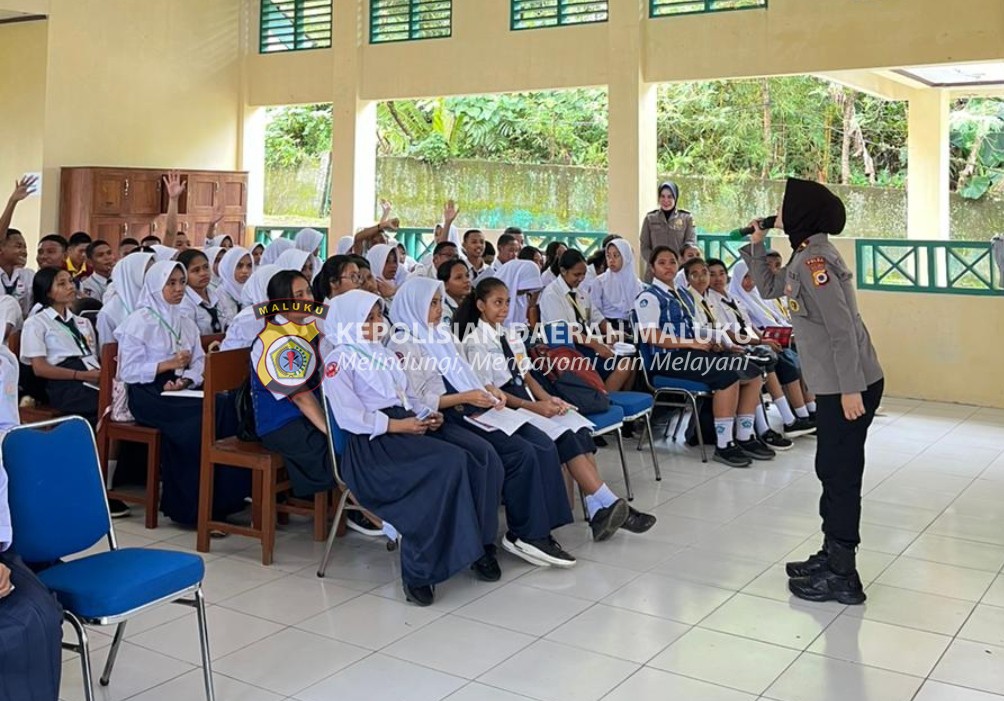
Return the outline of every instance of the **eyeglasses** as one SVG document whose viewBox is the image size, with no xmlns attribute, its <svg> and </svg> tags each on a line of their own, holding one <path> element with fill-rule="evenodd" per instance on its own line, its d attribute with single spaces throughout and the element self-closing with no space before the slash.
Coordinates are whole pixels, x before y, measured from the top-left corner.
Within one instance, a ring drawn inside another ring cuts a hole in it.
<svg viewBox="0 0 1004 701">
<path fill-rule="evenodd" d="M 357 273 L 353 273 L 355 274 L 345 275 L 339 278 L 343 280 L 347 279 L 356 284 L 360 284 L 363 279 L 361 275 Z"/>
</svg>

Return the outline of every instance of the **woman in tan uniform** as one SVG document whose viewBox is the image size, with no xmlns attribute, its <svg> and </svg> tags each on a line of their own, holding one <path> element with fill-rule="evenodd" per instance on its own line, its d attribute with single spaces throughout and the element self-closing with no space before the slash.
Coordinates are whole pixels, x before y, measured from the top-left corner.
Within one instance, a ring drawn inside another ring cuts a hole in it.
<svg viewBox="0 0 1004 701">
<path fill-rule="evenodd" d="M 659 246 L 668 246 L 679 255 L 684 245 L 689 243 L 696 245 L 697 239 L 693 218 L 690 212 L 678 208 L 679 188 L 674 182 L 663 182 L 659 188 L 659 208 L 648 213 L 644 218 L 640 236 L 641 258 L 646 261 L 650 259 L 652 251 Z M 651 269 L 647 268 L 644 280 L 651 283 L 652 277 Z"/>
</svg>

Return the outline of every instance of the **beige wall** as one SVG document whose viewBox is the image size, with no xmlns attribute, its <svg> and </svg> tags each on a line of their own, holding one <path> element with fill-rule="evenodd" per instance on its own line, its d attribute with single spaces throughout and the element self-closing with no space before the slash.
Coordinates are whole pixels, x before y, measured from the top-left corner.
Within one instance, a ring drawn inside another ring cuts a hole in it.
<svg viewBox="0 0 1004 701">
<path fill-rule="evenodd" d="M 2 91 L 0 102 L 0 207 L 5 206 L 15 180 L 26 172 L 38 172 L 42 170 L 43 156 L 43 122 L 45 111 L 45 86 L 47 23 L 42 21 L 0 25 L 0 84 Z M 31 240 L 37 240 L 39 228 L 40 197 L 36 196 L 22 202 L 16 210 L 13 226 L 20 229 Z M 53 183 L 43 182 L 43 188 L 54 187 Z"/>
<path fill-rule="evenodd" d="M 237 167 L 243 105 L 240 99 L 240 0 L 50 0 L 50 10 L 44 130 L 44 169 L 49 184 L 42 199 L 42 229 L 56 226 L 58 207 L 58 173 L 61 166 L 84 165 L 208 168 L 231 169 Z"/>
</svg>

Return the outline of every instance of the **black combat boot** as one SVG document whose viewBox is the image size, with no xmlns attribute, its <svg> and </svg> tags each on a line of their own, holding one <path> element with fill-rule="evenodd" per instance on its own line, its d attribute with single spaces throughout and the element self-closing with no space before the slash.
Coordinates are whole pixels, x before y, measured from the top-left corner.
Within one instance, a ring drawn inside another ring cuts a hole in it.
<svg viewBox="0 0 1004 701">
<path fill-rule="evenodd" d="M 820 549 L 817 553 L 812 555 L 806 560 L 786 563 L 786 571 L 789 578 L 802 577 L 807 577 L 825 568 L 828 562 L 827 545 L 828 540 L 824 536 L 824 541 Z"/>
<path fill-rule="evenodd" d="M 842 544 L 830 539 L 825 543 L 828 557 L 826 567 L 806 577 L 789 579 L 789 591 L 800 599 L 817 602 L 821 602 L 834 600 L 846 605 L 856 605 L 864 603 L 866 596 L 856 568 L 855 555 L 855 547 Z"/>
</svg>

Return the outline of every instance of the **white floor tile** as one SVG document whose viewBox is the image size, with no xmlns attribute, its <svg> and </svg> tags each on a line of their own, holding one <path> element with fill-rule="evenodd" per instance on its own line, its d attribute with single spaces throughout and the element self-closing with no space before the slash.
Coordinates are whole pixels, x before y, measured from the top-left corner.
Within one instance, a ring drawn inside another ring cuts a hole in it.
<svg viewBox="0 0 1004 701">
<path fill-rule="evenodd" d="M 679 579 L 707 584 L 724 589 L 738 591 L 748 584 L 772 565 L 771 561 L 751 559 L 723 553 L 711 552 L 695 546 L 680 552 L 655 568 L 652 572 Z"/>
<path fill-rule="evenodd" d="M 206 571 L 203 587 L 207 602 L 214 604 L 261 585 L 288 576 L 285 572 L 264 567 L 260 565 L 247 564 L 224 557 L 206 563 Z"/>
<path fill-rule="evenodd" d="M 447 615 L 383 649 L 381 653 L 467 679 L 475 679 L 537 640 L 535 637 L 451 615 Z"/>
<path fill-rule="evenodd" d="M 925 678 L 951 642 L 951 637 L 843 615 L 835 620 L 816 640 L 807 650 L 812 653 Z"/>
<path fill-rule="evenodd" d="M 874 701 L 910 701 L 923 680 L 919 678 L 807 653 L 801 656 L 764 694 L 764 698 L 780 701 Z"/>
<path fill-rule="evenodd" d="M 907 557 L 997 573 L 1004 564 L 1004 546 L 1001 546 L 924 533 L 902 554 Z"/>
<path fill-rule="evenodd" d="M 519 584 L 534 587 L 558 594 L 580 598 L 590 601 L 598 601 L 642 575 L 638 572 L 580 559 L 575 566 L 567 569 L 551 567 L 538 568 L 520 578 Z"/>
<path fill-rule="evenodd" d="M 838 614 L 833 608 L 808 605 L 803 607 L 743 594 L 738 594 L 700 623 L 702 627 L 800 650 L 805 650 Z"/>
<path fill-rule="evenodd" d="M 652 660 L 649 666 L 686 676 L 756 694 L 762 694 L 799 655 L 799 651 L 697 627 L 687 633 Z"/>
<path fill-rule="evenodd" d="M 1000 701 L 1001 697 L 998 695 L 947 684 L 931 680 L 927 680 L 923 685 L 919 693 L 914 697 L 914 701 Z"/>
<path fill-rule="evenodd" d="M 631 611 L 598 604 L 579 615 L 549 634 L 547 639 L 629 661 L 643 664 L 690 629 L 688 625 Z"/>
<path fill-rule="evenodd" d="M 636 572 L 644 572 L 654 567 L 683 548 L 682 544 L 674 545 L 670 543 L 657 541 L 643 537 L 621 538 L 616 537 L 604 542 L 588 542 L 570 552 L 579 560 L 586 560 Z"/>
<path fill-rule="evenodd" d="M 958 634 L 958 638 L 973 641 L 1004 647 L 1004 608 L 981 604 L 976 606 L 969 619 Z"/>
<path fill-rule="evenodd" d="M 1004 648 L 965 640 L 955 640 L 929 677 L 935 680 L 997 694 L 1004 695 Z"/>
<path fill-rule="evenodd" d="M 197 669 L 131 698 L 130 701 L 177 701 L 181 700 L 200 701 L 205 698 L 203 671 Z M 283 697 L 263 689 L 257 688 L 217 673 L 214 676 L 214 689 L 216 701 L 282 701 Z"/>
<path fill-rule="evenodd" d="M 480 678 L 483 683 L 544 701 L 595 701 L 600 699 L 639 668 L 636 664 L 548 641 L 541 640 L 522 651 Z"/>
<path fill-rule="evenodd" d="M 210 653 L 213 661 L 282 630 L 281 625 L 222 607 L 214 606 L 207 610 L 207 626 L 210 638 Z M 194 665 L 201 665 L 201 651 L 196 616 L 186 616 L 134 636 L 128 634 L 126 639 L 135 644 Z"/>
<path fill-rule="evenodd" d="M 378 701 L 438 701 L 448 696 L 466 684 L 466 680 L 423 667 L 382 655 L 374 654 L 295 695 L 299 701 L 329 701 L 336 699 Z"/>
<path fill-rule="evenodd" d="M 99 680 L 107 655 L 107 648 L 91 655 L 93 686 L 101 701 L 121 701 L 166 682 L 193 669 L 192 665 L 131 644 L 127 641 L 121 645 L 109 687 L 100 687 Z M 84 701 L 81 668 L 77 656 L 63 663 L 60 696 L 65 701 Z"/>
<path fill-rule="evenodd" d="M 904 557 L 900 557 L 877 579 L 879 583 L 901 588 L 974 601 L 979 601 L 995 577 L 992 573 Z"/>
<path fill-rule="evenodd" d="M 473 682 L 447 697 L 447 701 L 527 701 L 528 697 L 516 694 L 489 686 L 477 682 Z"/>
<path fill-rule="evenodd" d="M 721 686 L 700 681 L 648 667 L 644 667 L 629 678 L 603 699 L 603 701 L 666 701 L 672 699 L 683 701 L 754 701 L 757 696 Z"/>
<path fill-rule="evenodd" d="M 619 608 L 623 608 L 688 624 L 695 624 L 728 600 L 734 594 L 723 589 L 695 583 L 649 574 L 635 580 L 617 592 L 603 600 L 605 604 Z"/>
<path fill-rule="evenodd" d="M 439 618 L 443 614 L 431 608 L 424 608 L 368 594 L 364 594 L 336 607 L 327 610 L 299 623 L 296 628 L 371 650 L 379 650 Z"/>
<path fill-rule="evenodd" d="M 590 606 L 590 602 L 514 583 L 496 590 L 456 611 L 456 615 L 531 635 L 542 636 L 564 623 Z"/>
<path fill-rule="evenodd" d="M 994 606 L 1004 607 L 1004 575 L 998 575 L 981 600 L 982 603 Z"/>
<path fill-rule="evenodd" d="M 331 583 L 324 579 L 309 579 L 297 577 L 285 577 L 219 602 L 221 607 L 243 612 L 285 625 L 293 625 L 358 596 L 359 592 Z"/>
<path fill-rule="evenodd" d="M 960 629 L 974 607 L 973 602 L 934 595 L 874 583 L 867 588 L 867 602 L 861 606 L 848 606 L 843 615 L 947 635 L 954 636 Z"/>
<path fill-rule="evenodd" d="M 862 523 L 860 529 L 862 545 L 870 550 L 899 556 L 919 535 L 918 531 L 906 530 L 866 523 Z"/>
</svg>

